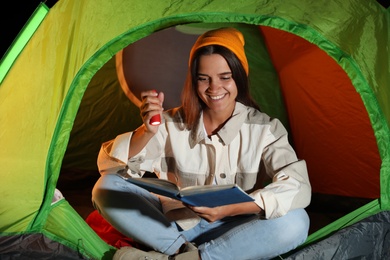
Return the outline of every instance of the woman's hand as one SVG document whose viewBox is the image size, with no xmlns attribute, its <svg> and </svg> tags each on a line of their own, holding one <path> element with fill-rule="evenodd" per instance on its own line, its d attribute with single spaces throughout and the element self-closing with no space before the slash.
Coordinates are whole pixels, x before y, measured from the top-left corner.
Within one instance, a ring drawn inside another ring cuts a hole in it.
<svg viewBox="0 0 390 260">
<path fill-rule="evenodd" d="M 256 203 L 252 202 L 243 202 L 245 203 L 240 203 L 221 206 L 211 208 L 207 207 L 198 207 L 187 205 L 188 209 L 189 208 L 200 217 L 203 218 L 209 222 L 213 222 L 224 218 L 230 216 L 242 215 L 247 214 L 258 214 L 262 212 L 262 210 Z"/>
<path fill-rule="evenodd" d="M 140 108 L 140 113 L 144 124 L 135 131 L 131 137 L 129 149 L 128 158 L 131 158 L 142 150 L 151 138 L 156 134 L 158 129 L 158 125 L 151 125 L 149 122 L 151 117 L 155 115 L 160 114 L 163 110 L 162 106 L 164 99 L 164 95 L 161 91 L 159 94 L 154 90 L 150 90 L 141 93 L 142 102 Z"/>
<path fill-rule="evenodd" d="M 215 207 L 211 208 L 207 207 L 200 207 L 188 206 L 190 209 L 200 217 L 208 221 L 209 222 L 213 222 L 221 219 L 229 215 L 227 214 L 228 210 L 228 207 L 231 207 L 231 205 L 225 205 L 223 206 Z"/>
<path fill-rule="evenodd" d="M 151 90 L 147 91 L 141 92 L 141 98 L 142 102 L 140 108 L 140 114 L 147 131 L 154 134 L 157 132 L 158 126 L 159 125 L 155 126 L 150 124 L 150 119 L 155 115 L 161 114 L 163 110 L 162 103 L 163 105 L 164 97 L 164 93 L 162 92 L 158 93 L 154 90 Z"/>
</svg>

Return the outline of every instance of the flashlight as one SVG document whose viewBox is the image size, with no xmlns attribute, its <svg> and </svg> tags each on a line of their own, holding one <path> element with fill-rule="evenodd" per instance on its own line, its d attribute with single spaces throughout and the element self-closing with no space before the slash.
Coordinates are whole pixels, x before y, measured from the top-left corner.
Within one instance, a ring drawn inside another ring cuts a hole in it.
<svg viewBox="0 0 390 260">
<path fill-rule="evenodd" d="M 157 125 L 161 124 L 161 119 L 160 114 L 156 114 L 158 115 L 155 115 L 150 119 L 149 123 L 152 125 Z M 153 91 L 157 93 L 157 91 L 155 90 Z"/>
</svg>

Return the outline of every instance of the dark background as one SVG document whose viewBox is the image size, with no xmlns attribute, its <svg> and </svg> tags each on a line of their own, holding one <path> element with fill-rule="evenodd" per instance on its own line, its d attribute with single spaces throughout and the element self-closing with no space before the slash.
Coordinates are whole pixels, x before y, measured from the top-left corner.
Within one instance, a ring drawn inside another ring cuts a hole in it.
<svg viewBox="0 0 390 260">
<path fill-rule="evenodd" d="M 46 4 L 50 9 L 58 0 L 40 0 L 42 1 L 34 0 L 25 0 L 21 1 L 7 1 L 5 5 L 4 2 L 0 10 L 0 20 L 1 24 L 0 43 L 0 56 L 1 59 L 11 45 L 13 41 L 26 23 L 35 10 L 41 2 Z"/>
<path fill-rule="evenodd" d="M 30 0 L 26 0 L 24 1 L 9 1 L 1 7 L 0 22 L 1 20 L 0 46 L 0 57 L 4 57 L 3 56 L 25 24 L 36 8 L 41 2 L 45 3 L 50 9 L 58 0 L 48 0 L 44 1 Z M 387 9 L 390 5 L 390 0 L 376 0 Z"/>
</svg>

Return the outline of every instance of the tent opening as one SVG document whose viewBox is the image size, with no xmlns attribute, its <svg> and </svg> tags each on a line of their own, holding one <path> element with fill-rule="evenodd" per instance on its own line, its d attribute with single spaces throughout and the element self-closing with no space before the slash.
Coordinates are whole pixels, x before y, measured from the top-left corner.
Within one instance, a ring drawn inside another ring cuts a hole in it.
<svg viewBox="0 0 390 260">
<path fill-rule="evenodd" d="M 259 26 L 236 23 L 227 24 L 203 24 L 204 28 L 234 26 L 243 32 L 246 40 L 246 50 L 250 66 L 250 77 L 251 91 L 263 111 L 274 117 L 281 119 L 289 130 L 291 141 L 299 156 L 307 161 L 309 173 L 313 188 L 313 200 L 308 210 L 314 219 L 311 232 L 316 231 L 340 217 L 379 197 L 379 176 L 380 160 L 373 131 L 365 108 L 360 98 L 343 69 L 324 51 L 317 46 L 291 33 L 266 26 Z M 197 37 L 196 33 L 184 32 L 175 26 L 154 33 L 131 44 L 119 52 L 98 71 L 89 84 L 82 101 L 76 118 L 58 182 L 58 186 L 65 196 L 85 219 L 92 210 L 90 199 L 90 190 L 99 176 L 96 165 L 97 155 L 101 144 L 121 133 L 133 130 L 141 124 L 137 100 L 142 90 L 151 88 L 166 92 L 166 109 L 180 105 L 180 95 L 185 77 L 189 50 Z M 326 215 L 321 211 L 325 208 L 334 210 Z M 87 191 L 84 195 L 80 195 L 80 189 Z M 80 196 L 86 196 L 81 201 Z"/>
</svg>

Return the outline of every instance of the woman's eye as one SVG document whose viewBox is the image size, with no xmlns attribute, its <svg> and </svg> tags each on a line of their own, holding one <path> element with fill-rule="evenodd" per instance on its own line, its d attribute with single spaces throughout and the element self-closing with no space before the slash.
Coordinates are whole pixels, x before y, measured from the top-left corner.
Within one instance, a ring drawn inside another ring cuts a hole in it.
<svg viewBox="0 0 390 260">
<path fill-rule="evenodd" d="M 198 77 L 198 81 L 202 82 L 206 82 L 209 80 L 206 78 Z"/>
</svg>

